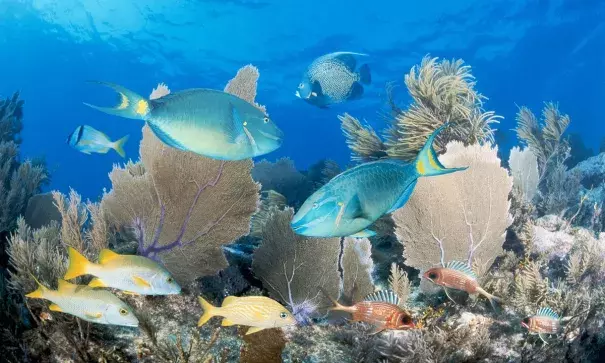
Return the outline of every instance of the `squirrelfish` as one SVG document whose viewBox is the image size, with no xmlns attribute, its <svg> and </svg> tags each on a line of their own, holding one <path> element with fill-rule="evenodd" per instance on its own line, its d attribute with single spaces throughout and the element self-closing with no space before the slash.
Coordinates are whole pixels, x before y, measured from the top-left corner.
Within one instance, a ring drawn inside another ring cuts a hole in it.
<svg viewBox="0 0 605 363">
<path fill-rule="evenodd" d="M 542 341 L 547 344 L 545 337 L 545 335 L 556 334 L 560 331 L 561 326 L 559 317 L 550 307 L 543 307 L 538 309 L 536 315 L 527 317 L 522 320 L 521 325 L 527 329 L 530 334 L 538 334 Z"/>
<path fill-rule="evenodd" d="M 89 283 L 88 287 L 110 287 L 141 295 L 157 295 L 180 294 L 181 288 L 168 271 L 158 263 L 146 257 L 134 255 L 120 255 L 108 249 L 104 249 L 99 253 L 98 264 L 92 263 L 72 247 L 68 247 L 69 267 L 63 279 L 67 280 L 89 274 L 96 277 Z"/>
<path fill-rule="evenodd" d="M 38 289 L 26 295 L 25 297 L 45 299 L 52 302 L 49 309 L 53 311 L 66 313 L 94 323 L 135 327 L 138 326 L 138 319 L 134 314 L 132 308 L 108 291 L 95 289 L 84 285 L 75 285 L 63 280 L 58 280 L 58 290 L 52 290 L 44 286 L 37 281 L 38 285 Z"/>
<path fill-rule="evenodd" d="M 456 303 L 456 302 L 450 295 L 449 289 L 463 291 L 471 295 L 480 294 L 487 298 L 494 309 L 497 310 L 500 302 L 500 298 L 490 294 L 480 287 L 476 276 L 467 263 L 459 261 L 450 261 L 445 267 L 433 268 L 429 269 L 423 274 L 423 278 L 427 279 L 436 284 L 443 287 L 449 299 Z"/>
<path fill-rule="evenodd" d="M 114 89 L 120 96 L 120 103 L 115 107 L 101 107 L 85 104 L 102 112 L 127 118 L 144 120 L 159 139 L 167 145 L 185 151 L 189 151 L 215 159 L 228 160 L 240 160 L 266 154 L 280 148 L 282 141 L 282 132 L 263 111 L 250 103 L 234 95 L 221 91 L 209 89 L 190 89 L 170 94 L 165 86 L 158 87 L 154 92 L 155 99 L 147 99 L 121 86 L 104 82 L 96 82 Z"/>
<path fill-rule="evenodd" d="M 291 225 L 294 231 L 298 234 L 315 237 L 338 237 L 343 236 L 366 237 L 375 235 L 374 231 L 366 230 L 369 226 L 382 216 L 404 206 L 412 193 L 419 177 L 443 175 L 466 169 L 465 167 L 459 168 L 446 168 L 440 163 L 432 146 L 433 141 L 439 132 L 444 129 L 445 125 L 433 131 L 413 164 L 397 160 L 383 160 L 361 164 L 336 176 L 309 197 L 294 216 Z"/>
<path fill-rule="evenodd" d="M 367 55 L 358 53 L 348 52 L 335 52 L 320 57 L 313 61 L 304 74 L 295 95 L 309 103 L 319 107 L 324 108 L 328 105 L 361 98 L 364 92 L 363 84 L 370 84 L 371 80 L 370 67 L 366 64 L 359 66 L 357 59 Z"/>
<path fill-rule="evenodd" d="M 86 154 L 95 153 L 106 153 L 111 149 L 115 150 L 121 157 L 125 157 L 124 145 L 129 137 L 128 135 L 114 142 L 110 140 L 108 136 L 88 125 L 80 125 L 67 137 L 67 142 L 70 146 L 79 151 Z"/>
<path fill-rule="evenodd" d="M 364 322 L 374 325 L 376 328 L 375 333 L 385 330 L 390 329 L 402 330 L 415 328 L 416 326 L 409 312 L 399 307 L 400 299 L 393 291 L 387 290 L 383 290 L 367 295 L 363 301 L 358 302 L 352 306 L 343 306 L 331 297 L 324 291 L 324 294 L 333 302 L 334 306 L 329 310 L 347 312 L 352 314 L 352 320 Z"/>
<path fill-rule="evenodd" d="M 243 325 L 252 327 L 247 331 L 246 335 L 258 332 L 264 329 L 282 327 L 288 326 L 296 324 L 294 316 L 283 306 L 274 300 L 267 297 L 259 296 L 248 296 L 242 297 L 228 296 L 223 301 L 221 307 L 215 307 L 199 296 L 199 301 L 204 311 L 198 323 L 198 327 L 203 325 L 211 318 L 215 316 L 219 316 L 223 317 L 222 326 Z"/>
</svg>

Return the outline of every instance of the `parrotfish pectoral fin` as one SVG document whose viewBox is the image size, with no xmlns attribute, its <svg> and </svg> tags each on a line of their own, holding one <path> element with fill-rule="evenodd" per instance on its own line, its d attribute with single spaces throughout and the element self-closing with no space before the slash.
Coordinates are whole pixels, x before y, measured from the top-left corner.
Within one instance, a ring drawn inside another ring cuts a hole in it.
<svg viewBox="0 0 605 363">
<path fill-rule="evenodd" d="M 217 308 L 208 302 L 203 298 L 200 296 L 198 300 L 201 306 L 204 311 L 198 322 L 198 327 L 202 326 L 203 325 L 211 318 L 216 315 L 215 313 L 218 308 Z"/>
<path fill-rule="evenodd" d="M 247 331 L 246 335 L 252 334 L 263 330 L 266 328 L 258 327 L 252 327 Z"/>
<path fill-rule="evenodd" d="M 365 229 L 354 234 L 349 236 L 349 237 L 358 238 L 367 238 L 372 237 L 376 235 L 376 232 L 373 231 L 368 229 Z"/>
<path fill-rule="evenodd" d="M 68 280 L 87 274 L 89 269 L 92 264 L 81 254 L 72 247 L 68 247 L 69 265 L 67 270 L 63 278 L 64 280 Z"/>
<path fill-rule="evenodd" d="M 467 169 L 467 167 L 446 168 L 441 164 L 433 147 L 434 140 L 439 133 L 445 129 L 448 124 L 444 124 L 432 133 L 418 155 L 415 162 L 417 172 L 419 176 L 434 176 L 452 173 L 457 171 L 461 171 Z"/>
<path fill-rule="evenodd" d="M 230 111 L 230 123 L 231 121 L 230 130 L 230 141 L 236 143 L 241 140 L 245 140 L 246 138 L 245 134 L 244 127 L 245 120 L 242 120 L 238 111 L 236 107 L 230 103 L 229 105 Z"/>
<path fill-rule="evenodd" d="M 348 100 L 356 100 L 362 98 L 364 91 L 364 89 L 362 85 L 358 82 L 353 82 L 352 86 L 351 87 L 351 91 L 348 97 Z"/>
<path fill-rule="evenodd" d="M 391 213 L 400 208 L 404 206 L 405 204 L 409 199 L 417 183 L 417 179 L 414 179 L 405 189 L 398 199 L 395 203 L 387 213 Z"/>
<path fill-rule="evenodd" d="M 103 85 L 113 89 L 120 95 L 120 103 L 115 107 L 100 107 L 85 103 L 84 104 L 90 107 L 105 113 L 122 117 L 133 119 L 140 119 L 145 120 L 150 110 L 150 106 L 149 101 L 137 94 L 119 85 L 107 82 L 94 81 L 90 81 L 87 83 L 94 83 Z"/>
<path fill-rule="evenodd" d="M 127 135 L 122 138 L 114 142 L 112 146 L 115 151 L 122 157 L 124 158 L 125 156 L 124 145 L 129 138 L 129 135 Z"/>
<path fill-rule="evenodd" d="M 360 77 L 359 81 L 364 84 L 369 85 L 371 82 L 371 75 L 370 68 L 368 64 L 363 64 L 359 69 L 359 77 Z"/>
</svg>

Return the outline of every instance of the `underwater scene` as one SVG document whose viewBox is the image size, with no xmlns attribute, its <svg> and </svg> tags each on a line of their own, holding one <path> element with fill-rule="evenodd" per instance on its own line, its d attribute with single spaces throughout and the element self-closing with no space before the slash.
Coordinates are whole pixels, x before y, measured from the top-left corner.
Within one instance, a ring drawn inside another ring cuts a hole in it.
<svg viewBox="0 0 605 363">
<path fill-rule="evenodd" d="M 605 362 L 605 47 L 605 3 L 601 0 L 433 0 L 429 1 L 141 0 L 0 0 L 0 362 L 321 363 L 509 363 Z"/>
</svg>

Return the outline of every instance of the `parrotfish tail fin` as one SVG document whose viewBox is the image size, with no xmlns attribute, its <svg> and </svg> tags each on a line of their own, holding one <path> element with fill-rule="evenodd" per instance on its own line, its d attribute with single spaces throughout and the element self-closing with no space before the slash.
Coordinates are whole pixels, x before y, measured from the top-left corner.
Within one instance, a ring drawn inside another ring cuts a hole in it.
<svg viewBox="0 0 605 363">
<path fill-rule="evenodd" d="M 69 265 L 67 270 L 63 278 L 64 280 L 68 280 L 87 274 L 89 270 L 92 263 L 85 258 L 85 257 L 72 247 L 68 247 Z"/>
<path fill-rule="evenodd" d="M 120 96 L 120 100 L 118 105 L 114 107 L 101 107 L 85 103 L 84 104 L 90 107 L 103 112 L 109 114 L 132 119 L 140 119 L 145 120 L 150 110 L 150 105 L 148 100 L 141 96 L 121 86 L 109 82 L 89 81 L 89 83 L 95 83 L 104 85 L 116 91 Z"/>
<path fill-rule="evenodd" d="M 440 162 L 434 149 L 433 146 L 434 141 L 437 135 L 446 128 L 447 124 L 444 124 L 432 133 L 418 155 L 416 161 L 416 170 L 420 176 L 434 176 L 452 173 L 457 171 L 461 171 L 467 169 L 467 167 L 449 168 L 444 167 Z"/>
<path fill-rule="evenodd" d="M 369 85 L 371 82 L 371 75 L 370 68 L 368 64 L 363 64 L 359 69 L 359 81 L 364 84 Z"/>
<path fill-rule="evenodd" d="M 129 138 L 129 135 L 127 135 L 122 138 L 114 142 L 113 145 L 114 150 L 122 157 L 124 158 L 125 157 L 125 153 L 124 148 L 123 150 L 124 145 Z"/>
<path fill-rule="evenodd" d="M 33 298 L 44 298 L 45 294 L 49 289 L 41 284 L 36 278 L 36 277 L 30 274 L 36 283 L 38 287 L 36 290 L 30 293 L 25 295 L 26 297 Z"/>
<path fill-rule="evenodd" d="M 215 316 L 216 310 L 219 309 L 208 302 L 203 298 L 200 296 L 198 300 L 201 306 L 204 311 L 198 322 L 198 327 L 202 326 L 203 325 L 210 319 L 214 316 Z"/>
</svg>

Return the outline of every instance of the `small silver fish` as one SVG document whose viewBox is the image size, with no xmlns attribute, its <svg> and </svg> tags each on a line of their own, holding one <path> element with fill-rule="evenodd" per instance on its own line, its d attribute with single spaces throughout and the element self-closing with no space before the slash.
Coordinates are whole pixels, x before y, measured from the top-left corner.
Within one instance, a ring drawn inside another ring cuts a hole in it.
<svg viewBox="0 0 605 363">
<path fill-rule="evenodd" d="M 358 67 L 357 57 L 368 56 L 360 53 L 346 52 L 335 52 L 320 57 L 313 61 L 304 74 L 295 95 L 309 103 L 325 109 L 328 105 L 361 98 L 364 92 L 363 84 L 371 84 L 371 75 L 369 66 L 366 63 Z"/>
<path fill-rule="evenodd" d="M 73 148 L 86 154 L 95 153 L 107 153 L 110 149 L 114 149 L 121 157 L 125 157 L 124 145 L 129 137 L 128 135 L 114 142 L 111 141 L 108 136 L 88 125 L 80 125 L 68 136 L 67 143 Z"/>
</svg>

